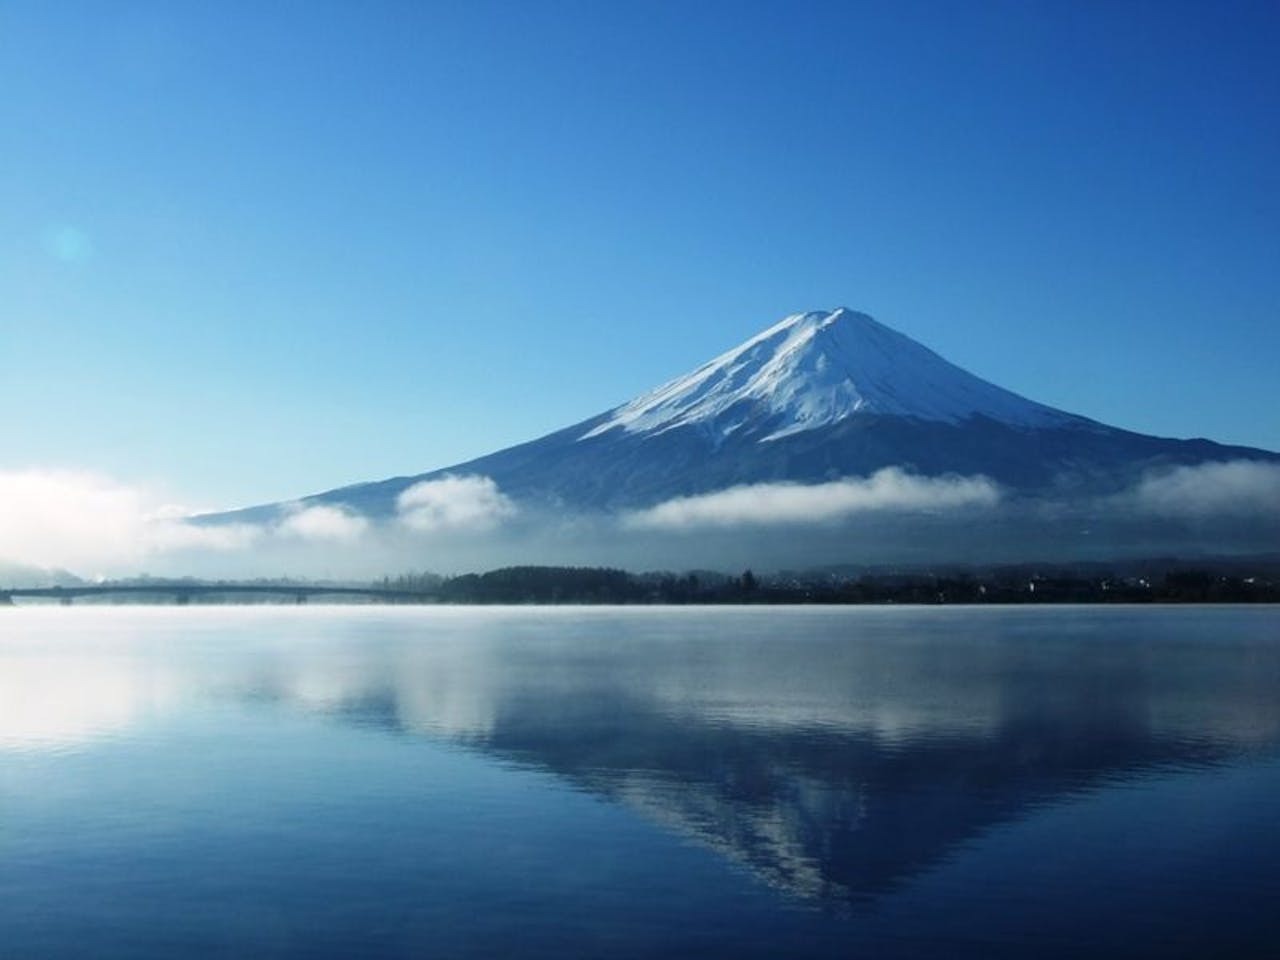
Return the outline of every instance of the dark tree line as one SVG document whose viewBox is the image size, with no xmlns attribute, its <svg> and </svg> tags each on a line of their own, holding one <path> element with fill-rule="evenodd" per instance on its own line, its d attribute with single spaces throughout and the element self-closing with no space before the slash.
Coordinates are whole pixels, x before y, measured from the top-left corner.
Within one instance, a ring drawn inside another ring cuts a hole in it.
<svg viewBox="0 0 1280 960">
<path fill-rule="evenodd" d="M 1116 574 L 1106 570 L 1038 572 L 1024 567 L 940 574 L 859 574 L 820 572 L 759 575 L 748 569 L 736 577 L 713 571 L 633 573 L 614 568 L 520 566 L 450 577 L 429 573 L 408 573 L 369 583 L 328 584 L 404 592 L 403 598 L 352 598 L 349 602 L 500 604 L 1030 604 L 1059 603 L 1280 603 L 1280 566 L 1263 566 L 1256 575 L 1240 569 L 1166 569 L 1162 572 Z M 127 585 L 157 585 L 157 597 L 170 599 L 163 587 L 176 584 L 215 585 L 220 581 L 142 577 L 112 582 Z M 200 597 L 200 603 L 279 602 L 278 598 L 237 596 L 232 589 L 225 596 Z M 251 581 L 260 585 L 303 586 L 317 582 L 282 578 Z M 153 602 L 157 598 L 84 598 L 85 603 Z"/>
<path fill-rule="evenodd" d="M 1150 577 L 1102 575 L 1041 575 L 1016 571 L 988 574 L 820 576 L 792 575 L 765 577 L 748 570 L 736 577 L 712 572 L 636 574 L 613 568 L 522 566 L 446 578 L 422 574 L 383 579 L 377 586 L 432 593 L 438 602 L 492 604 L 800 604 L 944 604 L 1133 603 L 1233 603 L 1280 602 L 1280 582 L 1265 578 L 1220 574 L 1209 571 L 1181 570 Z"/>
</svg>

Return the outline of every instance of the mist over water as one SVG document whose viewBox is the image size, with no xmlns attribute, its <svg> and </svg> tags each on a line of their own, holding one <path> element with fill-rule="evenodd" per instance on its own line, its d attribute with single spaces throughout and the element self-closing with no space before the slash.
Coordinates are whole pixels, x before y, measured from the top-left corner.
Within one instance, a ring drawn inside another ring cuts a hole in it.
<svg viewBox="0 0 1280 960">
<path fill-rule="evenodd" d="M 25 956 L 60 956 L 91 940 L 100 956 L 512 955 L 931 956 L 1250 955 L 1280 935 L 1273 913 L 1280 831 L 1273 801 L 1280 779 L 1280 619 L 1268 608 L 815 609 L 325 608 L 301 609 L 12 609 L 0 612 L 0 792 L 7 815 L 0 833 L 0 933 Z"/>
</svg>

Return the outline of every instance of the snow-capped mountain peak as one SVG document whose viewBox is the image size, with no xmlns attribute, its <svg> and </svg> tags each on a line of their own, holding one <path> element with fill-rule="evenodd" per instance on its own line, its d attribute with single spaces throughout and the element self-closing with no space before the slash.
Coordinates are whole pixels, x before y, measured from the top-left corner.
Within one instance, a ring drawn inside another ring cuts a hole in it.
<svg viewBox="0 0 1280 960">
<path fill-rule="evenodd" d="M 950 424 L 981 416 L 1014 427 L 1058 427 L 1077 418 L 1024 398 L 971 375 L 920 344 L 861 313 L 843 307 L 835 310 L 794 314 L 701 367 L 615 409 L 580 438 L 585 439 L 619 429 L 630 434 L 658 434 L 678 427 L 695 425 L 726 437 L 749 424 L 768 427 L 758 439 L 766 441 L 825 426 L 857 415 L 889 415 Z"/>
<path fill-rule="evenodd" d="M 767 484 L 822 485 L 847 479 L 874 477 L 887 468 L 927 478 L 951 476 L 984 478 L 1009 493 L 1108 497 L 1128 491 L 1158 470 L 1238 460 L 1280 464 L 1280 453 L 1192 440 L 1153 437 L 1119 429 L 1035 403 L 967 373 L 911 339 L 854 310 L 840 309 L 791 315 L 703 366 L 630 402 L 538 438 L 460 464 L 326 491 L 303 499 L 305 505 L 330 505 L 381 521 L 404 522 L 405 493 L 421 484 L 444 484 L 451 490 L 467 480 L 532 516 L 537 512 L 643 510 L 670 501 Z M 268 504 L 204 518 L 201 522 L 283 523 L 296 511 L 290 504 Z M 768 508 L 740 490 L 752 510 Z"/>
</svg>

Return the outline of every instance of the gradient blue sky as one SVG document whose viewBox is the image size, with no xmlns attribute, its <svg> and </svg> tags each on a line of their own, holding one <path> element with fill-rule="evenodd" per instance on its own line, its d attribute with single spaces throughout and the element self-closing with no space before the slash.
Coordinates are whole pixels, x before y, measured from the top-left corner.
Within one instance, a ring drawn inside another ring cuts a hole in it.
<svg viewBox="0 0 1280 960">
<path fill-rule="evenodd" d="M 1280 447 L 1280 4 L 1268 3 L 559 3 L 61 3 L 0 1 L 0 467 L 77 467 L 167 488 L 183 502 L 212 507 L 286 498 L 354 481 L 439 468 L 590 416 L 703 361 L 792 311 L 846 305 L 869 312 L 978 374 L 1041 401 L 1138 431 Z"/>
</svg>

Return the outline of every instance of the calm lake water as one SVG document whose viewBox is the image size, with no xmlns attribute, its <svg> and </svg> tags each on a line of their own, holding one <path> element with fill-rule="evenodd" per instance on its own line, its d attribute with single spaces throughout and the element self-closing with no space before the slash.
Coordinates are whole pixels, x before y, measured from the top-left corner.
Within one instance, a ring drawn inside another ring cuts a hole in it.
<svg viewBox="0 0 1280 960">
<path fill-rule="evenodd" d="M 0 957 L 347 957 L 1272 957 L 1280 954 L 1280 610 L 1263 608 L 746 608 L 0 608 Z"/>
</svg>

